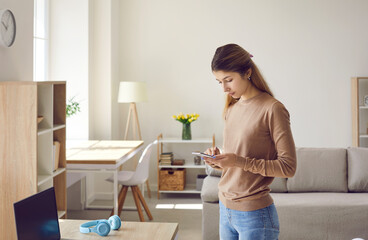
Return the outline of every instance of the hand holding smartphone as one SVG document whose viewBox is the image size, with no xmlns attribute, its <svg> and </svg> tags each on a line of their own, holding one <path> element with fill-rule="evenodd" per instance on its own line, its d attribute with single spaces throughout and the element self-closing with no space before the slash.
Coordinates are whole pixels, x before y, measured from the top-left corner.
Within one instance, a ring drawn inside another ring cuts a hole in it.
<svg viewBox="0 0 368 240">
<path fill-rule="evenodd" d="M 202 152 L 192 152 L 193 155 L 197 155 L 203 157 L 205 157 L 214 158 L 212 159 L 217 158 L 213 155 L 210 155 Z"/>
</svg>

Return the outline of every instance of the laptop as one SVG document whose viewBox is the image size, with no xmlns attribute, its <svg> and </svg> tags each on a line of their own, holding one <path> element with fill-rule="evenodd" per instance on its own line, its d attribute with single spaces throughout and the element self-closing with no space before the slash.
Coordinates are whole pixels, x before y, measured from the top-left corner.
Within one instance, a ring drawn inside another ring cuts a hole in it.
<svg viewBox="0 0 368 240">
<path fill-rule="evenodd" d="M 14 203 L 14 208 L 16 227 L 17 235 L 19 240 L 61 240 L 60 232 L 57 209 L 56 205 L 55 192 L 53 187 L 33 195 L 29 197 L 18 202 Z"/>
</svg>

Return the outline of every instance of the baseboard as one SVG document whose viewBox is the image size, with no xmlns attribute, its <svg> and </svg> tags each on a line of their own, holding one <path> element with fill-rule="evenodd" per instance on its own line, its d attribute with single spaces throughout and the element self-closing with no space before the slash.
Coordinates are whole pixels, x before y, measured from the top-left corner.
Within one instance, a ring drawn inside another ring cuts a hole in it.
<svg viewBox="0 0 368 240">
<path fill-rule="evenodd" d="M 89 196 L 87 201 L 88 203 L 89 204 L 94 201 L 97 200 L 113 200 L 113 192 L 94 192 Z M 157 184 L 150 184 L 150 190 L 152 191 L 156 191 L 157 193 Z M 190 188 L 195 188 L 196 184 L 187 184 L 186 186 Z M 144 186 L 145 194 L 147 191 L 146 185 L 145 184 Z M 130 187 L 128 191 L 131 191 L 131 189 Z"/>
</svg>

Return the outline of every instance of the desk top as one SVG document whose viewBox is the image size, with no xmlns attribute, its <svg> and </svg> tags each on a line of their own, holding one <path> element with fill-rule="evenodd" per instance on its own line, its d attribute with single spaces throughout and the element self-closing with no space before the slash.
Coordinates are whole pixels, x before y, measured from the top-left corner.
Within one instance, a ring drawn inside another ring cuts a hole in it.
<svg viewBox="0 0 368 240">
<path fill-rule="evenodd" d="M 115 164 L 122 158 L 127 155 L 131 153 L 143 145 L 144 141 L 104 141 L 92 140 L 90 141 L 75 141 L 67 142 L 66 156 L 66 160 L 67 164 Z"/>
<path fill-rule="evenodd" d="M 104 237 L 102 238 L 106 240 L 111 239 L 115 240 L 119 239 L 140 240 L 150 239 L 170 240 L 174 240 L 177 234 L 178 230 L 178 223 L 169 223 L 147 222 L 122 222 L 122 227 L 117 231 L 111 231 L 108 236 Z M 67 220 L 59 219 L 60 230 L 62 239 L 66 239 L 101 240 L 102 237 L 95 233 L 84 234 L 79 232 L 79 226 L 89 220 Z"/>
</svg>

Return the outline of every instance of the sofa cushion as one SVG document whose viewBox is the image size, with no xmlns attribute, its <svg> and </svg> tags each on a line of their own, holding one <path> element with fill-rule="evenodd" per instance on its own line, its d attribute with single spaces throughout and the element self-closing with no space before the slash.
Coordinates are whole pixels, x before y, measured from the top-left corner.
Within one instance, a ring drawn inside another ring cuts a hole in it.
<svg viewBox="0 0 368 240">
<path fill-rule="evenodd" d="M 368 221 L 368 193 L 346 193 L 324 192 L 316 192 L 314 193 L 277 193 L 271 194 L 275 204 L 278 213 L 280 224 L 280 232 L 279 239 L 296 239 L 300 240 L 315 239 L 330 239 L 339 240 L 352 239 L 358 237 L 368 239 L 367 223 Z"/>
<path fill-rule="evenodd" d="M 347 192 L 347 170 L 346 149 L 340 148 L 299 148 L 296 150 L 297 156 L 297 169 L 294 177 L 288 179 L 287 184 L 288 192 L 331 192 Z"/>
<path fill-rule="evenodd" d="M 201 197 L 203 202 L 212 202 L 214 203 L 219 202 L 218 193 L 218 184 L 221 178 L 212 176 L 208 176 L 204 179 L 201 192 Z"/>
<path fill-rule="evenodd" d="M 271 192 L 280 193 L 286 193 L 288 191 L 287 188 L 287 180 L 288 179 L 284 178 L 275 177 L 273 181 L 270 186 Z"/>
<path fill-rule="evenodd" d="M 368 148 L 359 148 L 355 147 L 353 148 L 349 148 L 347 149 L 348 155 L 348 187 L 349 191 L 354 192 L 368 192 Z"/>
</svg>

